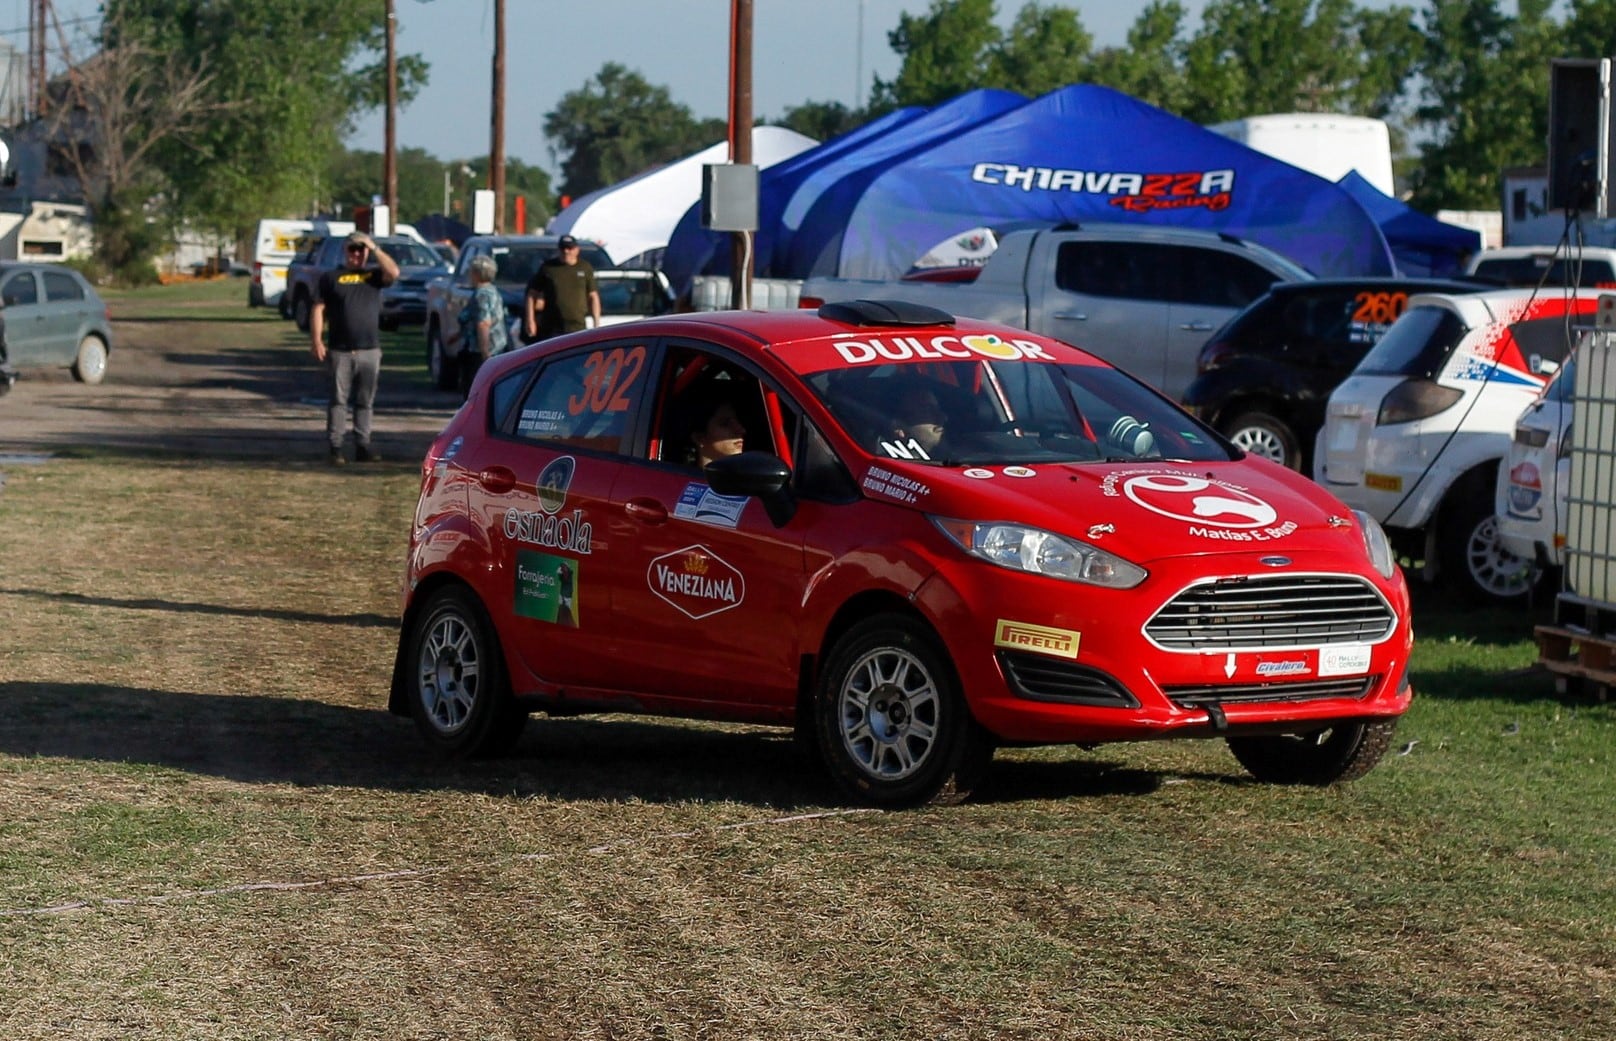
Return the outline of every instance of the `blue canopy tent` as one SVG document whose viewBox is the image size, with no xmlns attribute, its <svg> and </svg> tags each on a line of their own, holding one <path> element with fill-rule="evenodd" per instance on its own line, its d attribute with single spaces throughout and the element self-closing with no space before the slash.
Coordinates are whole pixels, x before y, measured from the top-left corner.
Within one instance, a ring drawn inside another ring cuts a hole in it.
<svg viewBox="0 0 1616 1041">
<path fill-rule="evenodd" d="M 927 112 L 923 107 L 909 107 L 898 110 L 760 171 L 758 204 L 760 233 L 755 237 L 754 250 L 770 236 L 793 193 L 816 170 L 852 150 L 893 131 Z M 720 263 L 724 272 L 729 271 L 729 252 L 718 247 L 729 242 L 728 233 L 714 232 L 701 226 L 699 202 L 686 210 L 670 236 L 662 260 L 662 270 L 669 279 L 676 295 L 681 296 L 688 290 L 691 280 L 715 263 Z"/>
<path fill-rule="evenodd" d="M 962 94 L 904 125 L 899 132 L 887 134 L 822 166 L 803 182 L 786 207 L 773 245 L 772 264 L 765 266 L 761 250 L 755 270 L 759 275 L 789 277 L 786 272 L 813 267 L 800 258 L 815 258 L 830 240 L 839 241 L 846 214 L 865 188 L 884 171 L 918 153 L 1029 102 L 1022 94 L 996 89 L 979 89 Z"/>
<path fill-rule="evenodd" d="M 1202 228 L 1233 234 L 1267 245 L 1319 275 L 1390 275 L 1396 266 L 1380 227 L 1345 189 L 1106 87 L 1075 85 L 1056 90 L 926 149 L 879 173 L 844 214 L 842 241 L 828 243 L 808 267 L 781 272 L 791 277 L 825 274 L 882 279 L 900 278 L 928 248 L 968 228 L 1020 221 L 1130 223 Z"/>
<path fill-rule="evenodd" d="M 1482 248 L 1482 235 L 1477 231 L 1448 224 L 1422 213 L 1383 193 L 1356 171 L 1350 171 L 1336 183 L 1361 204 L 1380 228 L 1389 245 L 1401 273 L 1410 276 L 1452 277 L 1463 274 L 1469 257 Z"/>
</svg>

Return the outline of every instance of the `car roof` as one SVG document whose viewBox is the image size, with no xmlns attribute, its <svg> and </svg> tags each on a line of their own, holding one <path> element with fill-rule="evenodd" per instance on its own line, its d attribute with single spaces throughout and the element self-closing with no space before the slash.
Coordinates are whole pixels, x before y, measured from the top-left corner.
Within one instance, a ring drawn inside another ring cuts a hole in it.
<svg viewBox="0 0 1616 1041">
<path fill-rule="evenodd" d="M 559 243 L 560 236 L 552 235 L 510 234 L 488 234 L 473 236 L 462 243 L 461 249 L 473 243 L 488 243 L 492 245 L 531 245 L 553 247 Z M 602 248 L 592 240 L 579 238 L 580 245 Z"/>
<path fill-rule="evenodd" d="M 830 305 L 818 310 L 804 309 L 776 311 L 720 311 L 692 312 L 637 320 L 632 327 L 639 336 L 689 336 L 729 342 L 733 346 L 741 342 L 763 352 L 797 354 L 798 348 L 820 342 L 883 340 L 890 343 L 896 338 L 925 340 L 937 336 L 966 337 L 974 335 L 1001 337 L 1012 336 L 1054 352 L 1059 360 L 1083 364 L 1106 364 L 1085 350 L 1026 330 L 966 317 L 956 318 L 933 308 L 892 301 L 857 301 Z M 936 322 L 870 320 L 862 323 L 836 319 L 835 314 L 847 314 L 850 308 L 874 304 L 874 313 L 895 312 L 900 316 L 928 312 L 941 320 Z M 622 325 L 615 330 L 621 336 Z"/>
</svg>

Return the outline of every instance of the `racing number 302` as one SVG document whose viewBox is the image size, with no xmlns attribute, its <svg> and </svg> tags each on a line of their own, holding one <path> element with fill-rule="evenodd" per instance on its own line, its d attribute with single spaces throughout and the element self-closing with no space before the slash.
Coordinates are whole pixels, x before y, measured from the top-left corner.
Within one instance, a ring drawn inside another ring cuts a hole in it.
<svg viewBox="0 0 1616 1041">
<path fill-rule="evenodd" d="M 1355 297 L 1356 305 L 1351 321 L 1358 322 L 1380 324 L 1389 324 L 1402 314 L 1406 308 L 1408 297 L 1404 292 L 1366 292 L 1357 293 Z"/>
<path fill-rule="evenodd" d="M 631 403 L 627 393 L 637 380 L 643 368 L 646 349 L 642 346 L 625 349 L 620 347 L 605 351 L 595 351 L 584 360 L 584 384 L 580 393 L 568 399 L 568 414 L 577 415 L 585 411 L 596 412 L 615 412 L 627 410 Z"/>
</svg>

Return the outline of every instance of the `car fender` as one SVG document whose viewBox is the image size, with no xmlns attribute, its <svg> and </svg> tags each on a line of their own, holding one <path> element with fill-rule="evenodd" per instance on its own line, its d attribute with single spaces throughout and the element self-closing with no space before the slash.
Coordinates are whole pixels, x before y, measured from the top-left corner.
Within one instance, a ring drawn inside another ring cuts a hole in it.
<svg viewBox="0 0 1616 1041">
<path fill-rule="evenodd" d="M 802 604 L 801 655 L 818 659 L 847 626 L 868 615 L 892 608 L 898 601 L 907 604 L 920 612 L 935 629 L 938 621 L 916 606 L 917 591 L 937 572 L 937 564 L 922 547 L 915 545 L 886 546 L 859 549 L 831 560 L 809 577 Z"/>
<path fill-rule="evenodd" d="M 1454 487 L 1471 472 L 1481 467 L 1490 465 L 1496 468 L 1507 453 L 1510 435 L 1499 433 L 1466 433 L 1461 431 L 1446 446 L 1421 476 L 1417 484 L 1400 505 L 1387 519 L 1387 526 L 1415 530 L 1423 529 L 1432 523 L 1440 506 Z"/>
</svg>

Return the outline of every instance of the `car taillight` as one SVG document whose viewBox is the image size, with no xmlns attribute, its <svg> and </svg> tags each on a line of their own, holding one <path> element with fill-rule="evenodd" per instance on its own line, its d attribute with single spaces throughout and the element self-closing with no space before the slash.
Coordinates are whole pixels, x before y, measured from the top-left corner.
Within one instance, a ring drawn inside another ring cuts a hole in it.
<svg viewBox="0 0 1616 1041">
<path fill-rule="evenodd" d="M 824 305 L 825 301 L 821 298 L 809 296 L 803 296 L 799 298 L 799 309 L 817 309 Z"/>
<path fill-rule="evenodd" d="M 262 285 L 262 277 L 263 263 L 254 261 L 252 268 L 252 280 L 255 284 Z"/>
<path fill-rule="evenodd" d="M 1212 341 L 1203 346 L 1198 356 L 1197 363 L 1197 374 L 1203 374 L 1229 362 L 1235 353 L 1234 347 L 1226 341 Z"/>
<path fill-rule="evenodd" d="M 1547 444 L 1549 433 L 1547 429 L 1539 428 L 1517 427 L 1514 434 L 1514 443 L 1527 447 L 1540 448 Z"/>
<path fill-rule="evenodd" d="M 1425 379 L 1408 379 L 1391 390 L 1383 400 L 1376 418 L 1376 425 L 1380 426 L 1413 421 L 1435 415 L 1450 407 L 1462 398 L 1462 391 Z"/>
</svg>

